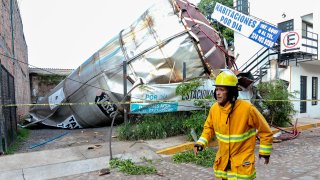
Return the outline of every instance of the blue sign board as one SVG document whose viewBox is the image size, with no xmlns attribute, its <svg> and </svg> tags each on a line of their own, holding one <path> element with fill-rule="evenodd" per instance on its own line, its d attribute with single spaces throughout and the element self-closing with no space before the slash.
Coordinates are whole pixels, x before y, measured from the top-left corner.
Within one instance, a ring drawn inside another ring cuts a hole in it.
<svg viewBox="0 0 320 180">
<path fill-rule="evenodd" d="M 271 48 L 277 40 L 280 34 L 281 34 L 281 30 L 278 29 L 266 23 L 262 22 L 259 23 L 259 24 L 254 30 L 249 37 L 252 40 L 266 47 Z"/>
<path fill-rule="evenodd" d="M 217 3 L 211 16 L 211 17 L 223 25 L 235 31 L 264 46 L 268 48 L 273 47 L 278 38 L 282 31 L 273 26 L 255 18 L 242 13 L 219 3 Z"/>
<path fill-rule="evenodd" d="M 161 103 L 147 104 L 138 103 L 140 104 L 132 103 L 130 108 L 131 110 L 131 112 L 129 113 L 136 114 L 148 114 L 159 113 L 170 112 L 174 112 L 178 111 L 178 102 L 165 102 Z"/>
</svg>

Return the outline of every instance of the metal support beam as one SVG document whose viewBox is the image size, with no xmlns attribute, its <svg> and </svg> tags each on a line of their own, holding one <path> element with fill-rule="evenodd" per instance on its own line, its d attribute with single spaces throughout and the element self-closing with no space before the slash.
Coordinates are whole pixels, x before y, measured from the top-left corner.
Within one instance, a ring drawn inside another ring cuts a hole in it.
<svg viewBox="0 0 320 180">
<path fill-rule="evenodd" d="M 262 80 L 262 67 L 260 67 L 259 74 L 259 81 L 261 84 Z"/>
<path fill-rule="evenodd" d="M 183 62 L 183 81 L 187 80 L 186 79 L 186 62 Z"/>
<path fill-rule="evenodd" d="M 123 97 L 126 97 L 127 97 L 127 62 L 125 59 L 123 62 Z M 127 123 L 128 123 L 127 114 L 128 116 L 127 108 L 127 104 L 122 104 L 124 108 L 124 122 Z M 124 102 L 126 102 L 126 98 L 124 100 Z"/>
</svg>

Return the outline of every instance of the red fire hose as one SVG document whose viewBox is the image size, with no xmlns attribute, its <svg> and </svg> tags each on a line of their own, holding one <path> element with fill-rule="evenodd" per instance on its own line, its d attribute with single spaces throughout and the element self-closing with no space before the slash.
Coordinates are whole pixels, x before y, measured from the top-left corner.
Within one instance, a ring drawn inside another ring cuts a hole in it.
<svg viewBox="0 0 320 180">
<path fill-rule="evenodd" d="M 301 132 L 297 128 L 297 119 L 296 122 L 291 131 L 289 130 L 287 130 L 283 128 L 281 128 L 271 124 L 269 125 L 271 126 L 279 130 L 280 130 L 281 134 L 280 136 L 274 138 L 274 142 L 280 142 L 294 139 L 298 137 Z M 257 135 L 256 137 L 259 142 L 260 139 Z"/>
</svg>

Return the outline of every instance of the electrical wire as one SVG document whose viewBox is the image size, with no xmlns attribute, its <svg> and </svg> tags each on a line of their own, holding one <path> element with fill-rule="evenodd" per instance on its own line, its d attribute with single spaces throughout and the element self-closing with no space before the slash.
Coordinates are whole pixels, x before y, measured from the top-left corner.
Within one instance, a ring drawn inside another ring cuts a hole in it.
<svg viewBox="0 0 320 180">
<path fill-rule="evenodd" d="M 11 57 L 2 53 L 0 53 L 0 55 L 1 55 L 8 58 L 12 59 L 16 61 L 27 65 L 31 67 L 38 68 L 36 69 L 41 69 L 42 71 L 47 72 L 54 75 L 60 75 L 44 68 L 40 68 L 25 62 L 19 60 L 13 57 Z M 85 85 L 98 89 L 106 91 L 110 91 L 109 90 L 101 88 L 102 87 L 97 87 L 86 83 L 88 82 L 88 81 L 84 83 L 80 81 L 78 81 L 68 77 L 64 78 L 75 82 L 76 82 L 80 84 Z M 105 71 L 112 70 L 117 68 L 119 67 L 114 67 L 116 68 L 111 68 L 107 70 L 103 70 Z M 122 67 L 121 64 L 120 67 Z M 92 78 L 89 80 L 90 81 Z"/>
<path fill-rule="evenodd" d="M 89 81 L 83 82 L 72 79 L 68 77 L 66 79 L 76 82 L 80 84 L 82 84 L 80 88 L 85 85 L 95 88 L 105 91 L 109 91 L 109 90 L 98 87 L 88 84 L 88 82 L 102 73 L 112 70 L 110 67 L 110 69 L 102 71 L 88 80 Z M 30 66 L 35 68 L 40 69 L 51 74 L 60 75 L 58 74 L 53 72 L 46 69 L 37 67 L 25 62 L 21 61 L 17 59 L 1 53 L 0 54 L 1 55 L 14 60 Z M 229 60 L 229 57 L 226 51 L 223 49 L 204 32 L 201 28 L 200 26 L 199 28 L 207 37 L 209 39 L 222 51 L 225 53 Z M 187 12 L 189 16 L 195 24 L 197 24 L 194 20 L 192 16 L 189 13 L 187 8 Z M 124 65 L 118 65 L 120 66 L 113 68 L 116 70 Z M 112 77 L 117 74 L 115 73 L 114 73 L 110 76 Z M 68 96 L 70 96 L 75 93 L 75 92 L 70 95 Z M 139 99 L 141 100 L 143 99 L 137 98 L 135 99 Z M 188 5 L 190 6 L 189 2 Z M 187 107 L 186 105 L 185 107 Z"/>
<path fill-rule="evenodd" d="M 112 77 L 116 75 L 117 74 L 117 70 L 118 70 L 124 65 L 120 64 L 122 65 L 117 65 L 113 67 L 106 70 L 102 71 L 92 78 L 85 82 L 78 81 L 68 77 L 66 77 L 66 79 L 82 84 L 81 87 L 85 85 L 98 89 L 105 91 L 112 92 L 109 90 L 105 89 L 86 83 L 88 82 L 94 78 L 102 73 L 107 72 L 105 71 L 110 71 L 114 70 L 116 72 L 109 75 Z M 16 58 L 11 57 L 2 53 L 0 53 L 0 55 L 14 60 L 35 68 L 40 69 L 51 74 L 56 75 L 60 75 L 58 74 L 46 69 L 37 67 L 28 63 L 21 61 Z M 26 105 L 35 106 L 39 105 L 42 106 L 46 106 L 50 104 L 1 104 L 0 106 L 21 106 Z M 62 103 L 60 104 L 57 105 L 74 105 L 85 104 L 83 103 Z M 199 107 L 197 106 L 179 105 L 180 106 L 192 108 L 193 107 Z M 143 99 L 138 97 L 130 96 L 133 98 L 144 101 L 146 99 Z M 114 104 L 124 104 L 126 103 L 116 102 L 111 102 Z M 87 102 L 87 104 L 95 104 L 97 103 Z M 157 103 L 155 102 L 151 102 L 151 101 L 148 103 Z M 144 108 L 143 109 L 150 107 L 148 106 Z M 74 94 L 75 92 L 70 95 L 70 96 Z M 164 102 L 160 102 L 162 103 L 166 102 L 165 100 Z M 168 104 L 168 101 L 167 102 Z"/>
</svg>

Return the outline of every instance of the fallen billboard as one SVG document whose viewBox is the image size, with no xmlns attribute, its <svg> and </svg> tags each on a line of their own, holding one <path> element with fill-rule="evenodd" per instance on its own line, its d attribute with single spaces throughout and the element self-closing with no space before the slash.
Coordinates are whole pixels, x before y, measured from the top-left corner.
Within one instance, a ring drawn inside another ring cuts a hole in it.
<svg viewBox="0 0 320 180">
<path fill-rule="evenodd" d="M 199 86 L 190 92 L 183 96 L 177 94 L 176 91 L 177 87 L 183 83 L 186 84 L 190 82 L 185 82 L 166 84 L 160 84 L 146 85 L 140 86 L 134 89 L 131 94 L 130 111 L 131 114 L 152 114 L 168 112 L 186 111 L 199 110 L 210 107 L 213 103 L 214 91 L 215 90 L 214 81 L 211 79 L 203 78 L 198 80 L 201 82 Z M 250 89 L 243 88 L 242 91 L 239 91 L 239 99 L 250 100 L 253 95 Z M 199 105 L 201 102 L 201 106 Z"/>
<path fill-rule="evenodd" d="M 231 68 L 234 64 L 233 60 L 228 54 L 222 39 L 218 33 L 198 10 L 195 5 L 183 0 L 163 0 L 155 4 L 148 9 L 133 23 L 127 28 L 122 30 L 75 70 L 29 111 L 32 117 L 32 123 L 36 123 L 40 122 L 46 125 L 71 129 L 76 128 L 95 127 L 109 124 L 114 116 L 117 115 L 116 119 L 122 119 L 123 112 L 127 105 L 122 103 L 123 101 L 130 102 L 133 97 L 129 93 L 127 97 L 124 92 L 124 71 L 126 71 L 125 76 L 128 92 L 142 84 L 147 85 L 179 83 L 183 81 L 183 64 L 186 63 L 186 79 L 190 79 L 203 76 L 209 75 L 216 69 L 220 69 Z M 121 113 L 114 113 L 117 111 Z"/>
</svg>

